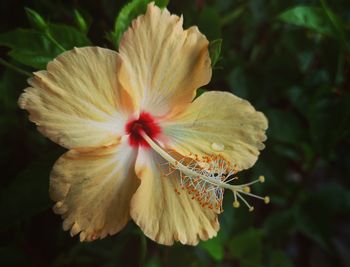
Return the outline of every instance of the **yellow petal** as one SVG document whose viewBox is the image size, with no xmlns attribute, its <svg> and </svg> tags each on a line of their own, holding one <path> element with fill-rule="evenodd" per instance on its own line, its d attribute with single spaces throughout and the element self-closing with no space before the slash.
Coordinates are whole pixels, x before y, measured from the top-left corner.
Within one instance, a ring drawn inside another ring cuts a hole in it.
<svg viewBox="0 0 350 267">
<path fill-rule="evenodd" d="M 209 154 L 221 154 L 240 170 L 250 168 L 256 161 L 260 151 L 265 147 L 262 142 L 266 140 L 265 131 L 267 128 L 267 119 L 261 112 L 257 112 L 250 103 L 231 94 L 226 92 L 207 92 L 198 97 L 189 107 L 186 111 L 169 121 L 162 122 L 163 131 L 169 138 L 168 148 L 172 149 L 183 155 L 188 156 L 192 153 L 200 155 Z"/>
<path fill-rule="evenodd" d="M 172 245 L 174 241 L 179 241 L 184 244 L 195 245 L 201 240 L 206 240 L 215 236 L 219 228 L 219 226 L 216 213 L 207 207 L 203 207 L 185 191 L 181 191 L 180 187 L 179 174 L 177 171 L 165 176 L 161 174 L 169 174 L 168 166 L 164 165 L 164 160 L 159 156 L 150 150 L 144 149 L 140 149 L 137 159 L 136 166 L 136 171 L 137 175 L 141 180 L 141 184 L 131 200 L 131 216 L 134 220 L 141 228 L 146 236 L 155 241 L 161 244 L 168 245 Z M 175 193 L 175 188 L 179 190 L 181 194 Z"/>
<path fill-rule="evenodd" d="M 136 156 L 136 150 L 132 150 L 127 143 L 127 140 L 122 139 L 122 144 L 101 148 L 87 152 L 83 152 L 72 150 L 63 155 L 55 164 L 51 173 L 50 188 L 50 196 L 56 203 L 54 210 L 56 213 L 61 214 L 64 220 L 63 227 L 66 230 L 71 229 L 71 236 L 80 233 L 80 239 L 88 241 L 114 234 L 122 229 L 130 218 L 129 211 L 130 200 L 139 185 L 139 180 L 135 177 L 134 167 Z"/>
<path fill-rule="evenodd" d="M 116 77 L 120 62 L 116 52 L 98 47 L 87 47 L 85 48 L 76 48 L 62 54 L 48 64 L 47 71 L 41 71 L 34 73 L 34 77 L 29 80 L 30 85 L 20 97 L 19 102 L 20 107 L 29 111 L 30 115 L 30 120 L 36 123 L 40 132 L 55 142 L 67 148 L 86 147 L 92 147 L 117 142 L 117 137 L 121 135 L 130 105 L 129 98 L 125 90 L 119 87 Z"/>
<path fill-rule="evenodd" d="M 175 15 L 171 15 L 167 9 L 160 9 L 152 3 L 148 5 L 147 11 L 145 15 L 140 16 L 132 22 L 132 26 L 127 30 L 122 39 L 120 45 L 120 53 L 122 60 L 122 66 L 119 75 L 119 79 L 122 85 L 129 90 L 133 90 L 133 96 L 135 103 L 139 110 L 146 111 L 158 116 L 162 116 L 170 111 L 175 112 L 187 105 L 193 100 L 197 88 L 206 84 L 210 81 L 211 75 L 211 71 L 210 60 L 208 52 L 208 41 L 205 36 L 200 33 L 197 27 L 192 27 L 186 30 L 182 30 L 183 19 Z"/>
</svg>

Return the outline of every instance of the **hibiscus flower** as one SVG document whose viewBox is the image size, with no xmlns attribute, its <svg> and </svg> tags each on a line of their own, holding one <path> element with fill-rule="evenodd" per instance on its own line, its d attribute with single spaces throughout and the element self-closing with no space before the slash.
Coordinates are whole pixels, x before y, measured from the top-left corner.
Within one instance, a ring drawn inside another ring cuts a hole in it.
<svg viewBox="0 0 350 267">
<path fill-rule="evenodd" d="M 123 35 L 118 52 L 98 47 L 75 48 L 60 55 L 48 64 L 46 70 L 35 72 L 19 101 L 20 107 L 29 111 L 31 121 L 35 123 L 41 133 L 53 141 L 69 150 L 57 160 L 53 167 L 50 180 L 50 195 L 55 204 L 54 211 L 62 216 L 64 230 L 70 230 L 71 236 L 80 234 L 80 241 L 90 241 L 117 233 L 132 218 L 148 237 L 161 244 L 172 245 L 174 240 L 193 245 L 216 235 L 219 228 L 218 215 L 222 210 L 223 193 L 226 188 L 233 192 L 235 208 L 242 201 L 252 208 L 242 196 L 247 195 L 267 200 L 250 193 L 249 185 L 264 179 L 241 185 L 235 184 L 237 172 L 251 167 L 256 161 L 266 136 L 267 120 L 261 112 L 257 112 L 250 103 L 227 92 L 211 91 L 203 94 L 195 99 L 197 89 L 210 81 L 212 72 L 206 37 L 195 26 L 184 31 L 182 17 L 171 15 L 167 9 L 162 10 L 153 4 L 149 4 L 145 15 L 140 16 L 132 22 L 132 26 Z"/>
</svg>

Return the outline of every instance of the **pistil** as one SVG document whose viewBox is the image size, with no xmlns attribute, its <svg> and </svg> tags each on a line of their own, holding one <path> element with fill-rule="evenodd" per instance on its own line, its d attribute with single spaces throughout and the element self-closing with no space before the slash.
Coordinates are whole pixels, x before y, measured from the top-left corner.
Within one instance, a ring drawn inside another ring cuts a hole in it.
<svg viewBox="0 0 350 267">
<path fill-rule="evenodd" d="M 253 211 L 254 209 L 241 195 L 245 195 L 263 200 L 266 204 L 270 201 L 269 197 L 263 197 L 250 193 L 250 188 L 249 186 L 259 182 L 263 183 L 265 180 L 264 176 L 260 176 L 258 179 L 248 183 L 237 185 L 230 184 L 228 183 L 239 178 L 233 176 L 238 172 L 221 156 L 206 156 L 201 160 L 197 155 L 193 161 L 192 157 L 187 164 L 188 159 L 176 160 L 159 145 L 148 136 L 144 131 L 140 131 L 140 134 L 145 141 L 155 151 L 169 163 L 173 170 L 178 170 L 180 173 L 182 186 L 183 188 L 192 189 L 188 191 L 194 193 L 195 197 L 201 202 L 202 206 L 214 207 L 220 210 L 222 209 L 222 201 L 224 188 L 232 191 L 234 195 L 233 207 L 238 208 L 240 205 L 238 199 L 239 199 L 248 207 L 249 211 Z M 179 193 L 177 189 L 175 191 Z"/>
</svg>

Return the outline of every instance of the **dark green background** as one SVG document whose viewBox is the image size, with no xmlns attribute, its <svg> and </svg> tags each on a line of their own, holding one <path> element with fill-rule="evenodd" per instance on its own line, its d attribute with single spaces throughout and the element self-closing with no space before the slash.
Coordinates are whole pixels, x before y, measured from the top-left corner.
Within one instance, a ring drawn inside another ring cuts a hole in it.
<svg viewBox="0 0 350 267">
<path fill-rule="evenodd" d="M 212 80 L 204 90 L 227 90 L 247 99 L 259 110 L 263 111 L 270 120 L 266 148 L 255 166 L 242 174 L 242 179 L 253 179 L 263 173 L 267 179 L 266 183 L 252 188 L 258 194 L 271 196 L 271 204 L 267 205 L 254 200 L 255 212 L 249 213 L 245 207 L 232 209 L 232 194 L 227 194 L 218 237 L 195 247 L 181 246 L 165 247 L 148 240 L 133 222 L 117 235 L 91 243 L 81 243 L 62 230 L 60 217 L 53 214 L 48 194 L 49 172 L 54 161 L 64 150 L 41 136 L 27 118 L 27 113 L 17 108 L 17 98 L 26 85 L 26 76 L 0 66 L 0 174 L 0 266 L 52 267 L 75 266 L 148 266 L 184 266 L 297 267 L 350 266 L 350 193 L 349 189 L 350 157 L 349 125 L 350 121 L 350 55 L 349 51 L 350 1 L 325 1 L 257 0 L 247 1 L 221 0 L 215 1 L 195 0 L 177 1 L 173 0 L 168 7 L 172 13 L 184 14 L 185 26 L 197 25 L 209 40 L 223 38 L 221 58 L 215 67 Z M 57 41 L 66 49 L 89 43 L 82 29 L 77 26 L 74 9 L 78 10 L 86 20 L 89 27 L 87 35 L 92 44 L 112 48 L 114 44 L 106 38 L 113 29 L 116 16 L 125 2 L 113 0 L 57 1 L 35 0 L 29 1 L 5 0 L 0 2 L 0 33 L 12 31 L 19 27 L 37 30 L 0 35 L 0 50 L 1 58 L 26 71 L 33 71 L 61 52 L 46 40 L 38 25 L 28 20 L 24 7 L 30 7 L 51 23 L 67 24 L 72 28 L 50 25 Z M 291 15 L 280 16 L 285 10 L 302 5 L 309 5 L 314 12 L 299 11 Z M 15 49 L 10 55 L 8 45 Z"/>
</svg>

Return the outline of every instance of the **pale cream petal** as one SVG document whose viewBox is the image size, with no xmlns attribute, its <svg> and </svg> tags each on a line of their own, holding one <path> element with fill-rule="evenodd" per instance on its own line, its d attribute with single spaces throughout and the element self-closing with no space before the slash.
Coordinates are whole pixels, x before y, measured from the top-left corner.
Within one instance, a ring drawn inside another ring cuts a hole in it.
<svg viewBox="0 0 350 267">
<path fill-rule="evenodd" d="M 175 188 L 180 189 L 179 172 L 174 172 L 165 177 L 164 174 L 170 173 L 162 158 L 150 150 L 144 149 L 140 149 L 137 157 L 136 166 L 136 172 L 141 181 L 141 184 L 131 200 L 131 216 L 136 223 L 140 226 L 146 236 L 155 241 L 161 244 L 168 245 L 172 245 L 174 241 L 179 241 L 183 244 L 196 245 L 201 240 L 206 240 L 215 236 L 219 229 L 219 225 L 216 212 L 206 207 L 202 207 L 197 200 L 193 200 L 186 191 L 181 191 L 179 195 L 175 192 Z"/>
<path fill-rule="evenodd" d="M 116 52 L 98 47 L 87 47 L 85 48 L 76 48 L 62 54 L 48 64 L 47 71 L 41 71 L 34 73 L 34 77 L 29 80 L 30 87 L 26 89 L 19 99 L 20 107 L 29 111 L 31 121 L 35 122 L 40 132 L 55 142 L 67 148 L 86 147 L 93 147 L 117 142 L 124 129 L 125 120 L 130 110 L 130 96 L 118 85 L 117 76 L 120 61 Z"/>
<path fill-rule="evenodd" d="M 205 36 L 200 33 L 197 27 L 192 27 L 183 31 L 183 18 L 175 15 L 171 15 L 167 9 L 162 10 L 153 3 L 148 5 L 146 14 L 139 17 L 132 22 L 132 26 L 125 32 L 120 44 L 120 53 L 122 60 L 122 65 L 119 75 L 119 79 L 123 87 L 133 91 L 133 96 L 135 103 L 139 110 L 149 112 L 157 116 L 161 116 L 170 112 L 175 112 L 182 109 L 192 101 L 196 93 L 196 89 L 208 83 L 211 77 L 211 65 L 208 50 L 208 41 Z"/>
<path fill-rule="evenodd" d="M 117 233 L 123 228 L 130 218 L 129 210 L 131 198 L 139 185 L 139 181 L 135 175 L 134 167 L 137 151 L 130 148 L 124 137 L 120 144 L 107 147 L 103 147 L 89 152 L 72 150 L 63 155 L 55 164 L 51 173 L 50 188 L 50 196 L 56 203 L 54 210 L 56 213 L 61 214 L 64 220 L 63 224 L 63 228 L 71 231 L 71 235 L 75 235 L 79 233 L 81 241 L 89 241 L 93 240 Z"/>
<path fill-rule="evenodd" d="M 266 139 L 265 131 L 268 125 L 266 117 L 261 112 L 257 112 L 249 102 L 227 92 L 207 92 L 198 97 L 189 107 L 186 111 L 171 120 L 165 121 L 161 124 L 165 134 L 169 139 L 167 144 L 169 149 L 173 149 L 183 155 L 188 156 L 192 153 L 200 155 L 205 155 L 220 154 L 228 160 L 240 170 L 250 168 L 256 161 L 260 151 L 265 147 L 263 143 Z"/>
</svg>

